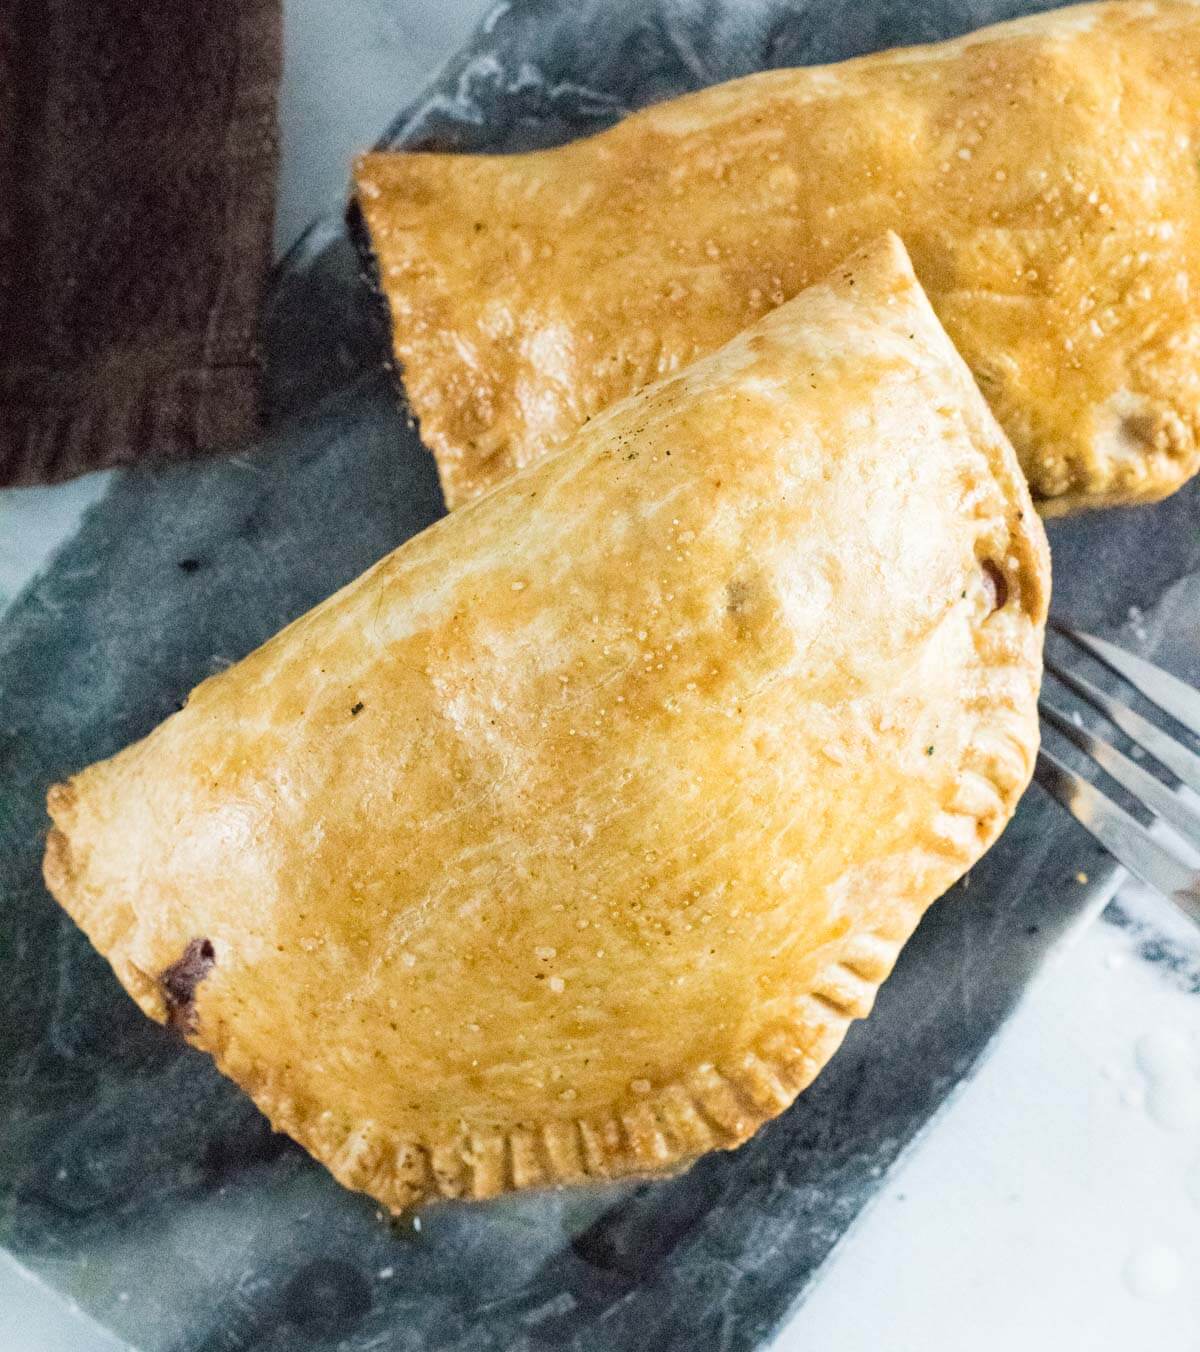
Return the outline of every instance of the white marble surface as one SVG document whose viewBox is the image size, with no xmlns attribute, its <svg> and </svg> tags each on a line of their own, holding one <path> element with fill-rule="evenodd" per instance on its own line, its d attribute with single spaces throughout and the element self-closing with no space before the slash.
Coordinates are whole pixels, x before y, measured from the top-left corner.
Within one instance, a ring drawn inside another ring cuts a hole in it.
<svg viewBox="0 0 1200 1352">
<path fill-rule="evenodd" d="M 1138 957 L 1128 933 L 1097 922 L 1037 984 L 981 1069 L 889 1180 L 879 1199 L 833 1257 L 816 1289 L 778 1337 L 778 1352 L 1142 1352 L 1196 1352 L 1200 1343 L 1200 1106 L 1200 1000 Z M 283 150 L 277 244 L 282 251 L 309 219 L 341 199 L 349 154 L 369 142 L 462 39 L 485 5 L 477 0 L 285 0 L 286 55 L 282 105 Z M 0 605 L 37 571 L 103 489 L 105 475 L 59 488 L 0 492 Z M 0 1352 L 103 1352 L 121 1346 L 0 1257 Z M 1176 923 L 1163 902 L 1132 888 L 1127 904 L 1168 928 Z"/>
</svg>

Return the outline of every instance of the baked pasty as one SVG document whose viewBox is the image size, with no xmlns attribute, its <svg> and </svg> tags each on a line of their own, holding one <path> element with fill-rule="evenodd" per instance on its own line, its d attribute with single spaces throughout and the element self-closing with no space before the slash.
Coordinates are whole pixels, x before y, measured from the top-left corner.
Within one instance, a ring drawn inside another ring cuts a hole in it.
<svg viewBox="0 0 1200 1352">
<path fill-rule="evenodd" d="M 484 1197 L 510 1189 L 665 1170 L 712 1148 L 733 1146 L 788 1105 L 834 1052 L 851 1018 L 862 1016 L 922 911 L 980 856 L 1004 826 L 1031 773 L 1049 563 L 1043 534 L 1013 455 L 891 238 L 705 359 L 592 419 L 564 450 L 412 540 L 231 669 L 208 680 L 151 736 L 51 791 L 46 881 L 148 1015 L 179 1028 L 345 1184 L 399 1210 L 434 1195 Z"/>
<path fill-rule="evenodd" d="M 899 230 L 936 310 L 1013 442 L 1043 513 L 1156 499 L 1178 488 L 1198 467 L 1197 423 L 1200 406 L 1200 6 L 1166 1 L 1086 6 L 1013 22 L 936 46 L 888 52 L 829 67 L 762 73 L 642 111 L 602 134 L 559 149 L 513 156 L 375 153 L 358 160 L 356 190 L 394 323 L 394 346 L 410 404 L 437 459 L 447 503 L 454 507 L 555 446 L 608 403 L 712 350 L 886 228 Z"/>
</svg>

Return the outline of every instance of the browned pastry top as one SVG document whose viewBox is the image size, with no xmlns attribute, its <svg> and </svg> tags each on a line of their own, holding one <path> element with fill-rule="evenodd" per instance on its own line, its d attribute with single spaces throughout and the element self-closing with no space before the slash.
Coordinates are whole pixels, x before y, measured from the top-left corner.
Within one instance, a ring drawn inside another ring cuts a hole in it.
<svg viewBox="0 0 1200 1352">
<path fill-rule="evenodd" d="M 148 1015 L 172 1022 L 341 1179 L 396 1209 L 423 1200 L 664 1169 L 745 1136 L 789 1104 L 835 1050 L 851 1018 L 863 1015 L 920 915 L 998 836 L 1031 774 L 1049 566 L 1044 536 L 1013 454 L 926 301 L 894 236 L 687 370 L 593 418 L 564 449 L 406 544 L 239 664 L 207 681 L 151 736 L 52 791 L 46 880 Z"/>
<path fill-rule="evenodd" d="M 370 153 L 357 163 L 357 191 L 394 321 L 394 343 L 409 400 L 438 463 L 448 504 L 458 505 L 554 447 L 605 405 L 720 345 L 885 228 L 899 231 L 934 306 L 1014 444 L 1043 513 L 1153 499 L 1177 489 L 1198 467 L 1197 414 L 1200 403 L 1200 8 L 1186 1 L 1120 2 L 1055 11 L 930 47 L 887 52 L 829 67 L 766 72 L 651 108 L 590 139 L 518 157 Z"/>
</svg>

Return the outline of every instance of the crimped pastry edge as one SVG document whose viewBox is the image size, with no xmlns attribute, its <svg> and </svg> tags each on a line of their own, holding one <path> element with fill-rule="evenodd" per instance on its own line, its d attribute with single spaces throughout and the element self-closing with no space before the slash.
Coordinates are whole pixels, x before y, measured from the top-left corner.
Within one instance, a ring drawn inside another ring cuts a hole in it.
<svg viewBox="0 0 1200 1352">
<path fill-rule="evenodd" d="M 1021 459 L 1033 467 L 1040 458 L 1050 469 L 1039 486 L 1028 471 L 1034 509 L 1048 521 L 1084 511 L 1156 504 L 1180 490 L 1200 471 L 1200 426 L 1194 410 L 1171 404 L 1150 409 L 1147 448 L 1135 462 L 1109 458 L 1104 477 L 1088 480 L 1080 468 L 1077 452 L 1050 441 L 1021 444 Z M 356 157 L 352 175 L 353 189 L 347 209 L 360 223 L 354 241 L 370 289 L 389 322 L 389 367 L 397 400 L 416 422 L 422 442 L 433 458 L 446 505 L 452 512 L 503 481 L 463 473 L 461 437 L 447 426 L 442 406 L 410 393 L 405 380 L 406 367 L 422 359 L 402 355 L 401 320 L 379 275 L 381 254 L 374 244 L 373 210 L 364 193 L 365 168 L 373 158 L 443 155 L 433 152 L 378 145 Z M 943 40 L 904 44 L 813 66 L 759 70 L 674 96 L 665 103 L 632 110 L 622 122 L 675 104 L 684 113 L 690 103 L 716 90 L 802 69 L 817 76 L 836 76 L 848 67 L 953 61 L 973 47 L 1042 31 L 1089 31 L 1108 10 L 1116 8 L 1115 0 L 1077 0 L 1059 8 L 1007 18 Z M 1122 17 L 1164 17 L 1160 0 L 1121 0 Z M 648 372 L 633 386 L 636 391 L 660 377 Z M 591 140 L 607 135 L 611 126 L 578 139 Z M 1045 484 L 1049 478 L 1061 478 L 1061 486 L 1047 492 Z M 446 152 L 444 157 L 478 158 L 469 152 Z M 1199 6 L 1200 0 L 1181 0 L 1182 5 Z M 600 409 L 589 408 L 589 418 Z M 903 223 L 894 226 L 903 235 Z M 1007 433 L 1016 442 L 1016 431 Z"/>
<path fill-rule="evenodd" d="M 889 896 L 886 923 L 848 934 L 805 988 L 794 991 L 787 1017 L 757 1031 L 737 1053 L 718 1061 L 699 1061 L 668 1082 L 624 1095 L 602 1109 L 573 1117 L 556 1114 L 496 1127 L 494 1123 L 469 1122 L 433 1140 L 412 1139 L 369 1119 L 348 1127 L 333 1112 L 302 1101 L 289 1091 L 286 1073 L 256 1061 L 239 1043 L 235 1024 L 205 1019 L 203 985 L 197 1002 L 198 1022 L 187 1041 L 212 1055 L 219 1069 L 246 1091 L 275 1127 L 298 1140 L 346 1186 L 368 1193 L 395 1213 L 438 1199 L 491 1197 L 507 1191 L 668 1173 L 715 1149 L 733 1149 L 792 1103 L 833 1056 L 853 1019 L 865 1017 L 907 938 L 938 893 Z M 1032 774 L 1038 739 L 1036 704 L 1042 630 L 1047 609 L 1048 566 L 1042 529 L 1031 513 L 1027 486 L 995 420 L 982 404 L 968 400 L 962 405 L 971 440 L 986 448 L 991 472 L 1002 493 L 1002 507 L 978 510 L 976 558 L 1001 558 L 1010 603 L 973 623 L 974 671 L 984 674 L 971 707 L 977 718 L 941 812 L 920 843 L 942 891 L 978 860 L 1007 824 Z M 147 1016 L 165 1024 L 169 1013 L 157 975 L 143 970 L 128 957 L 139 924 L 131 902 L 93 894 L 69 842 L 78 789 L 70 782 L 51 788 L 47 804 L 56 824 L 48 839 L 43 872 L 50 889 L 109 962 L 124 987 Z M 973 390 L 964 366 L 960 379 Z"/>
<path fill-rule="evenodd" d="M 740 1054 L 719 1064 L 700 1062 L 679 1078 L 586 1115 L 529 1120 L 504 1129 L 465 1122 L 458 1133 L 431 1141 L 402 1138 L 374 1121 L 347 1128 L 330 1112 L 311 1109 L 289 1094 L 282 1074 L 244 1055 L 230 1026 L 206 1027 L 201 999 L 198 1027 L 186 1040 L 212 1055 L 219 1069 L 242 1088 L 277 1129 L 296 1139 L 347 1188 L 368 1193 L 395 1214 L 436 1200 L 491 1198 L 510 1191 L 672 1173 L 716 1149 L 734 1149 L 793 1103 L 833 1057 L 853 1020 L 865 1017 L 927 905 L 894 898 L 892 912 L 898 924 L 850 934 L 805 990 L 796 992 L 790 1018 L 762 1031 Z M 992 630 L 1026 627 L 1026 635 L 988 634 L 987 620 L 976 632 L 976 641 L 1010 653 L 1009 660 L 990 668 L 996 708 L 981 719 L 981 731 L 964 749 L 956 797 L 947 806 L 939 853 L 959 877 L 1000 836 L 1031 776 L 1038 739 L 1036 717 L 1022 717 L 1011 691 L 1012 676 L 1036 678 L 1015 655 L 1038 638 L 1038 622 L 1001 611 L 991 617 Z M 166 1024 L 168 1011 L 157 980 L 129 960 L 127 941 L 137 924 L 131 907 L 122 908 L 123 923 L 103 925 L 72 860 L 68 832 L 75 791 L 69 783 L 50 790 L 50 811 L 63 824 L 50 831 L 43 870 L 50 890 L 108 960 L 121 984 L 147 1016 Z"/>
</svg>

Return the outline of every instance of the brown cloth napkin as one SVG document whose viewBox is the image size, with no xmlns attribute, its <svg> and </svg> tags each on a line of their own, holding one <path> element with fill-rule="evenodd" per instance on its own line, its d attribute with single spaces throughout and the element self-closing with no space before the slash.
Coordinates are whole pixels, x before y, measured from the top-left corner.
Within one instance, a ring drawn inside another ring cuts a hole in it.
<svg viewBox="0 0 1200 1352">
<path fill-rule="evenodd" d="M 258 309 L 269 265 L 278 147 L 275 102 L 281 62 L 281 0 L 0 0 L 0 484 L 47 482 L 147 455 L 182 457 L 247 436 L 258 424 L 259 363 L 255 337 Z"/>
</svg>

